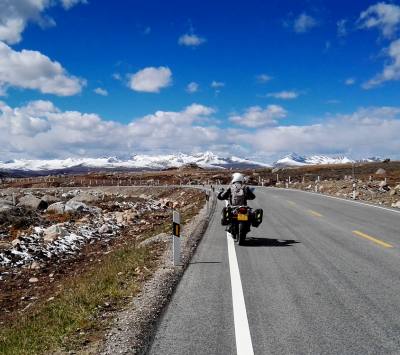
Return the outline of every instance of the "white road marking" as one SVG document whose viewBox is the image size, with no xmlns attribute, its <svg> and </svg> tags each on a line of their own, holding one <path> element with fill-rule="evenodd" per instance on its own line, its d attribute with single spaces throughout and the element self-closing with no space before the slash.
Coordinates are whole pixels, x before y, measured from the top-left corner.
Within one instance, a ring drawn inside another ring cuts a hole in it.
<svg viewBox="0 0 400 355">
<path fill-rule="evenodd" d="M 322 194 L 317 193 L 309 191 L 306 191 L 298 189 L 293 189 L 291 188 L 287 189 L 271 187 L 266 187 L 269 189 L 287 190 L 292 191 L 300 192 L 308 194 L 311 194 L 319 196 L 338 200 L 355 204 L 362 206 L 370 207 L 384 210 L 389 211 L 395 213 L 400 213 L 400 211 L 385 207 L 375 205 L 366 203 L 359 201 L 350 200 L 338 197 Z"/>
<path fill-rule="evenodd" d="M 231 279 L 232 297 L 234 321 L 237 355 L 254 355 L 250 332 L 244 298 L 238 263 L 237 260 L 234 242 L 230 233 L 227 233 L 228 252 L 230 272 Z"/>
</svg>

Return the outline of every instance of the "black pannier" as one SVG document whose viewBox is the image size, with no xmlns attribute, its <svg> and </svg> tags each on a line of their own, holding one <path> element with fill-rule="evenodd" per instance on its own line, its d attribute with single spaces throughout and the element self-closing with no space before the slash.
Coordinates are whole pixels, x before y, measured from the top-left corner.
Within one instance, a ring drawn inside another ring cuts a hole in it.
<svg viewBox="0 0 400 355">
<path fill-rule="evenodd" d="M 258 209 L 254 210 L 252 218 L 251 223 L 253 227 L 257 227 L 262 223 L 263 217 L 263 210 L 261 209 Z"/>
<path fill-rule="evenodd" d="M 221 216 L 221 225 L 226 226 L 230 224 L 231 222 L 231 211 L 230 207 L 225 207 L 222 209 Z"/>
</svg>

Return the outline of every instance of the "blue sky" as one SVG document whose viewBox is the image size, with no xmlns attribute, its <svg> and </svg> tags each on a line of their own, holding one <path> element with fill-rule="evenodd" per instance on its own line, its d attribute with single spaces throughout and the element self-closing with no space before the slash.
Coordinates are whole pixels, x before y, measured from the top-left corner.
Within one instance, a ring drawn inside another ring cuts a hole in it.
<svg viewBox="0 0 400 355">
<path fill-rule="evenodd" d="M 28 0 L 21 0 L 13 4 L 0 0 L 0 53 L 5 59 L 0 59 L 0 126 L 3 132 L 0 160 L 14 158 L 56 158 L 74 155 L 102 156 L 111 155 L 125 156 L 130 154 L 212 150 L 222 154 L 234 154 L 269 161 L 295 150 L 302 154 L 342 154 L 358 157 L 366 155 L 385 155 L 397 157 L 400 146 L 399 130 L 400 68 L 400 4 L 396 2 L 358 1 L 183 1 L 122 1 L 38 0 L 35 6 Z"/>
</svg>

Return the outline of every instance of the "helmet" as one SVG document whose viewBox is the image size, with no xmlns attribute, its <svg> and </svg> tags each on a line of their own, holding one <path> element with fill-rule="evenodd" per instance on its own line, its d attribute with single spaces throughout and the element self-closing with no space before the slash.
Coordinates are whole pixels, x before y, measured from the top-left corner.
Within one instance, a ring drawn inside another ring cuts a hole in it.
<svg viewBox="0 0 400 355">
<path fill-rule="evenodd" d="M 232 180 L 231 182 L 232 184 L 237 182 L 244 183 L 245 179 L 244 175 L 240 173 L 234 173 L 232 176 Z"/>
</svg>

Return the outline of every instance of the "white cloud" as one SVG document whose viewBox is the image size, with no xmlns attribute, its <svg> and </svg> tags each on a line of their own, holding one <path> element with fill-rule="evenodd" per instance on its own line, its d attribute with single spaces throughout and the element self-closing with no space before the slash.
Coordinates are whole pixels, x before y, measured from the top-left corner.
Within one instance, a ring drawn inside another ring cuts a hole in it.
<svg viewBox="0 0 400 355">
<path fill-rule="evenodd" d="M 133 90 L 141 92 L 156 93 L 160 92 L 161 89 L 170 86 L 172 83 L 172 74 L 171 70 L 167 67 L 160 66 L 159 68 L 153 67 L 148 67 L 141 70 L 134 74 L 130 75 L 129 87 Z"/>
<path fill-rule="evenodd" d="M 268 126 L 249 131 L 246 127 L 254 127 L 252 125 L 237 129 L 217 127 L 214 123 L 214 109 L 200 104 L 192 104 L 180 111 L 161 111 L 133 120 L 128 124 L 105 120 L 96 114 L 73 111 L 62 111 L 48 101 L 34 101 L 25 106 L 13 108 L 0 101 L 0 151 L 2 160 L 18 158 L 62 158 L 78 156 L 98 157 L 108 155 L 126 157 L 134 153 L 188 152 L 209 150 L 222 151 L 232 154 L 239 152 L 243 155 L 250 156 L 262 151 L 263 157 L 278 157 L 289 150 L 302 153 L 338 154 L 348 154 L 353 157 L 365 157 L 373 155 L 400 157 L 400 107 L 374 107 L 362 108 L 351 114 L 331 116 L 316 124 L 286 126 L 282 125 Z M 268 124 L 275 124 L 280 117 L 271 118 L 268 114 L 259 116 L 262 109 L 250 108 L 241 117 L 247 121 L 252 114 L 256 117 L 249 119 L 256 122 L 268 120 Z M 278 116 L 284 116 L 283 110 L 277 109 L 270 111 L 281 112 Z"/>
<path fill-rule="evenodd" d="M 385 82 L 395 80 L 400 80 L 400 39 L 399 39 L 392 42 L 389 47 L 386 51 L 387 55 L 390 59 L 390 63 L 388 63 L 384 66 L 383 71 L 362 85 L 363 89 L 370 89 L 380 85 Z"/>
<path fill-rule="evenodd" d="M 0 3 L 0 40 L 10 44 L 14 44 L 20 42 L 22 38 L 22 33 L 29 22 L 38 23 L 41 27 L 55 24 L 54 20 L 47 16 L 42 16 L 42 12 L 56 3 L 55 1 L 45 0 L 2 0 Z M 66 9 L 68 9 L 81 2 L 85 4 L 86 0 L 60 0 L 61 5 Z"/>
<path fill-rule="evenodd" d="M 193 93 L 197 92 L 199 88 L 199 84 L 195 82 L 191 82 L 187 85 L 186 90 L 189 93 Z"/>
<path fill-rule="evenodd" d="M 347 21 L 346 19 L 342 19 L 338 21 L 337 22 L 337 34 L 339 37 L 343 37 L 347 36 L 347 26 L 346 28 Z"/>
<path fill-rule="evenodd" d="M 317 26 L 317 22 L 312 16 L 305 14 L 307 13 L 301 13 L 295 20 L 293 26 L 295 32 L 300 33 L 304 33 Z"/>
<path fill-rule="evenodd" d="M 122 78 L 120 74 L 118 73 L 113 73 L 112 75 L 113 79 L 120 81 L 122 80 Z"/>
<path fill-rule="evenodd" d="M 108 91 L 105 89 L 99 87 L 93 90 L 96 94 L 103 96 L 108 96 Z"/>
<path fill-rule="evenodd" d="M 80 3 L 86 4 L 87 2 L 87 0 L 61 0 L 62 6 L 67 10 L 76 5 Z"/>
<path fill-rule="evenodd" d="M 82 88 L 85 84 L 85 81 L 74 76 L 69 75 L 60 63 L 51 60 L 46 56 L 37 51 L 24 50 L 20 51 L 15 51 L 3 42 L 0 42 L 0 89 L 4 89 L 9 86 L 27 89 L 36 89 L 43 93 L 59 95 L 60 96 L 70 96 L 81 92 Z"/>
<path fill-rule="evenodd" d="M 347 78 L 345 81 L 345 85 L 346 85 L 350 86 L 355 84 L 356 80 L 353 78 Z"/>
<path fill-rule="evenodd" d="M 113 121 L 106 121 L 96 114 L 81 113 L 76 111 L 61 111 L 48 101 L 33 101 L 26 106 L 14 108 L 10 107 L 0 101 L 0 135 L 2 159 L 21 158 L 62 158 L 81 155 L 90 156 L 118 155 L 125 156 L 140 151 L 179 151 L 205 150 L 212 145 L 216 146 L 222 142 L 231 142 L 224 138 L 221 130 L 212 124 L 212 116 L 215 111 L 213 108 L 198 104 L 191 104 L 179 112 L 159 111 L 135 120 L 128 124 L 123 124 Z"/>
<path fill-rule="evenodd" d="M 366 10 L 362 12 L 359 18 L 359 24 L 360 28 L 369 29 L 374 28 L 378 28 L 381 32 L 384 37 L 390 38 L 394 36 L 400 24 L 400 6 L 383 2 L 380 2 L 376 4 L 371 6 Z"/>
<path fill-rule="evenodd" d="M 178 42 L 180 45 L 192 47 L 196 47 L 206 42 L 206 39 L 198 36 L 192 33 L 190 34 L 185 34 L 179 37 Z"/>
<path fill-rule="evenodd" d="M 272 77 L 266 74 L 260 74 L 256 76 L 257 81 L 260 83 L 265 83 L 273 79 L 272 78 Z"/>
<path fill-rule="evenodd" d="M 286 100 L 295 99 L 300 95 L 300 93 L 295 91 L 282 91 L 280 92 L 270 93 L 265 96 L 269 97 L 273 97 L 274 98 Z"/>
<path fill-rule="evenodd" d="M 212 80 L 211 87 L 215 89 L 219 89 L 225 86 L 225 83 L 223 82 L 219 82 L 214 80 L 213 82 Z"/>
<path fill-rule="evenodd" d="M 278 105 L 269 105 L 264 109 L 259 106 L 253 106 L 246 109 L 243 115 L 234 115 L 230 117 L 230 121 L 236 124 L 252 128 L 262 127 L 263 126 L 276 124 L 278 119 L 283 118 L 287 116 L 287 111 L 282 107 Z"/>
<path fill-rule="evenodd" d="M 360 109 L 353 114 L 336 116 L 317 124 L 302 126 L 279 126 L 258 130 L 250 135 L 244 135 L 241 139 L 249 139 L 253 144 L 253 149 L 264 151 L 276 156 L 287 151 L 289 146 L 291 151 L 302 153 L 339 154 L 348 154 L 354 157 L 367 157 L 373 155 L 390 155 L 399 157 L 400 143 L 400 118 L 400 107 L 371 107 Z"/>
</svg>

